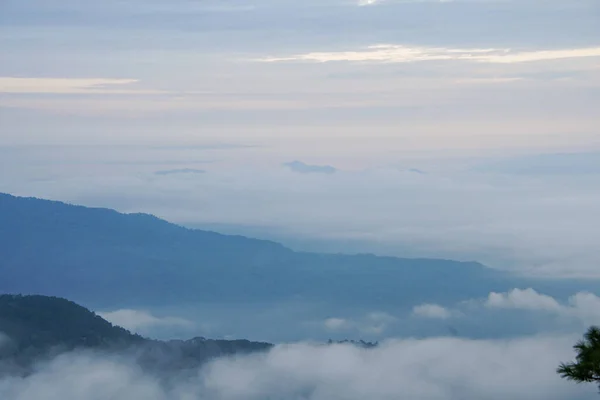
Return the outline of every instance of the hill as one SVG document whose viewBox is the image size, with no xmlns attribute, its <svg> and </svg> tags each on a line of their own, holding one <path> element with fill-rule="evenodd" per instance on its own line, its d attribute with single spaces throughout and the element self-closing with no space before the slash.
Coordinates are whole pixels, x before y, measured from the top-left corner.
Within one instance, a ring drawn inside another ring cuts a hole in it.
<svg viewBox="0 0 600 400">
<path fill-rule="evenodd" d="M 52 347 L 59 346 L 69 349 L 80 347 L 94 348 L 122 344 L 129 345 L 142 342 L 142 338 L 120 327 L 115 326 L 83 307 L 73 302 L 60 298 L 35 295 L 29 296 L 0 294 L 0 331 L 11 338 L 11 344 L 15 351 L 22 352 L 31 349 L 44 350 Z"/>
<path fill-rule="evenodd" d="M 197 302 L 271 302 L 293 299 L 360 304 L 402 304 L 409 298 L 410 302 L 461 299 L 485 295 L 491 290 L 499 290 L 509 287 L 507 276 L 474 262 L 351 255 L 306 253 L 294 252 L 278 243 L 185 228 L 146 214 L 122 214 L 113 210 L 82 207 L 59 202 L 0 194 L 0 293 L 35 293 L 69 298 L 99 307 L 109 307 L 113 305 Z"/>
<path fill-rule="evenodd" d="M 195 338 L 190 340 L 162 341 L 147 339 L 114 325 L 87 309 L 73 302 L 61 298 L 35 295 L 28 296 L 16 295 L 0 295 L 0 332 L 5 339 L 0 348 L 0 358 L 5 369 L 7 364 L 22 371 L 27 369 L 35 360 L 71 350 L 101 350 L 107 352 L 127 353 L 134 355 L 145 368 L 165 371 L 192 368 L 211 358 L 227 355 L 269 350 L 272 344 L 242 340 L 213 340 L 202 338 Z"/>
</svg>

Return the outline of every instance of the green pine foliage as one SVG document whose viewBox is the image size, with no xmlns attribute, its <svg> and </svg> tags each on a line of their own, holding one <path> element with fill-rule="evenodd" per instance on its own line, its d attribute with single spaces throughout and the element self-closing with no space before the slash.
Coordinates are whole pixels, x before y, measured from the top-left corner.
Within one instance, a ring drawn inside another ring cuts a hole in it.
<svg viewBox="0 0 600 400">
<path fill-rule="evenodd" d="M 592 325 L 585 334 L 583 339 L 577 342 L 574 346 L 576 353 L 576 358 L 575 362 L 563 363 L 558 367 L 557 372 L 562 378 L 579 383 L 594 383 L 600 386 L 600 328 Z"/>
</svg>

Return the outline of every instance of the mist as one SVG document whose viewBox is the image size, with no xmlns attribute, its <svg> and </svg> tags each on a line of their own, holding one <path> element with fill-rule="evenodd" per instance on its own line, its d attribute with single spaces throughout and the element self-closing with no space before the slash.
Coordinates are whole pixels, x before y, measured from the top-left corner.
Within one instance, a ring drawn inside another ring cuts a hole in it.
<svg viewBox="0 0 600 400">
<path fill-rule="evenodd" d="M 572 358 L 571 345 L 576 338 L 572 336 L 538 336 L 499 341 L 481 341 L 447 338 L 390 340 L 373 349 L 363 349 L 348 345 L 291 344 L 277 346 L 268 353 L 216 359 L 196 370 L 183 372 L 167 377 L 144 371 L 131 356 L 88 352 L 71 352 L 38 364 L 29 376 L 5 375 L 0 381 L 0 397 L 15 400 L 60 400 L 74 398 L 81 400 L 128 400 L 133 398 L 156 400 L 184 400 L 201 399 L 224 400 L 256 400 L 268 398 L 282 400 L 371 399 L 451 400 L 504 399 L 524 400 L 595 399 L 595 387 L 575 387 L 561 380 L 554 371 L 559 362 Z"/>
<path fill-rule="evenodd" d="M 13 154 L 6 152 L 5 163 L 24 167 L 11 176 L 3 176 L 0 180 L 3 189 L 17 195 L 36 196 L 94 206 L 108 207 L 127 212 L 147 212 L 189 227 L 224 226 L 227 233 L 243 233 L 248 226 L 256 229 L 248 235 L 278 240 L 304 251 L 303 240 L 318 244 L 307 250 L 329 250 L 353 253 L 364 252 L 410 257 L 432 257 L 479 261 L 491 267 L 529 275 L 559 277 L 598 277 L 597 228 L 600 224 L 600 191 L 597 184 L 599 163 L 591 153 L 538 156 L 437 159 L 433 154 L 420 159 L 382 159 L 378 164 L 367 160 L 354 167 L 343 160 L 311 164 L 337 166 L 336 174 L 294 173 L 281 165 L 285 154 L 268 161 L 271 148 L 145 148 L 109 147 L 100 156 L 87 147 L 56 147 L 47 155 L 42 148 L 24 148 Z M 190 169 L 200 164 L 205 173 L 156 175 L 154 171 L 165 169 L 177 159 Z M 529 170 L 519 169 L 517 165 L 529 165 Z M 61 163 L 55 161 L 60 153 Z M 552 174 L 543 173 L 550 168 Z"/>
</svg>

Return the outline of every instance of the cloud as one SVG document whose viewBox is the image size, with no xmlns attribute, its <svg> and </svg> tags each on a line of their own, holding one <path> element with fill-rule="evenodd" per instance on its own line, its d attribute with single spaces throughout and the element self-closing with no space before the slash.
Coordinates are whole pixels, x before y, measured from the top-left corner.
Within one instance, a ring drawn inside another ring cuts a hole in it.
<svg viewBox="0 0 600 400">
<path fill-rule="evenodd" d="M 98 354 L 78 353 L 72 353 L 59 356 L 47 363 L 40 364 L 39 368 L 32 374 L 25 378 L 5 376 L 0 378 L 0 398 L 18 400 L 38 399 L 49 400 L 73 399 L 86 400 L 95 400 L 156 399 L 167 400 L 167 397 L 156 397 L 162 395 L 160 385 L 150 376 L 144 375 L 138 367 L 130 360 Z"/>
<path fill-rule="evenodd" d="M 383 2 L 385 0 L 359 0 L 358 2 L 358 6 L 369 6 L 379 4 Z"/>
<path fill-rule="evenodd" d="M 488 298 L 485 303 L 485 307 L 494 308 L 517 309 L 530 310 L 553 311 L 555 312 L 561 310 L 562 306 L 552 297 L 538 293 L 532 287 L 524 290 L 518 289 L 514 289 L 506 293 L 497 293 L 493 292 L 489 294 Z"/>
<path fill-rule="evenodd" d="M 422 340 L 396 340 L 387 342 L 374 349 L 367 350 L 347 345 L 319 346 L 300 344 L 278 346 L 266 354 L 217 359 L 195 373 L 166 378 L 142 372 L 133 360 L 123 357 L 86 353 L 65 354 L 38 366 L 33 374 L 26 377 L 3 376 L 0 380 L 0 398 L 19 400 L 41 399 L 46 400 L 76 399 L 83 400 L 127 400 L 132 399 L 177 400 L 208 398 L 215 400 L 256 400 L 268 398 L 317 400 L 336 399 L 358 400 L 367 398 L 375 400 L 398 399 L 431 400 L 499 400 L 509 398 L 515 400 L 591 400 L 597 397 L 595 385 L 575 385 L 562 379 L 554 372 L 558 363 L 573 358 L 571 347 L 577 337 L 522 337 L 505 341 L 484 341 L 441 338 Z"/>
<path fill-rule="evenodd" d="M 571 296 L 568 300 L 568 306 L 564 309 L 567 315 L 573 315 L 587 323 L 596 325 L 600 324 L 600 297 L 599 297 L 592 293 L 586 292 L 581 292 Z"/>
<path fill-rule="evenodd" d="M 531 288 L 523 289 L 516 288 L 503 293 L 491 292 L 485 299 L 471 299 L 463 301 L 451 307 L 445 307 L 438 304 L 428 303 L 415 306 L 412 310 L 412 315 L 416 317 L 444 320 L 459 316 L 464 317 L 471 315 L 481 318 L 480 312 L 485 312 L 485 316 L 489 316 L 491 311 L 498 310 L 518 310 L 531 313 L 539 313 L 558 318 L 552 323 L 559 323 L 553 327 L 573 326 L 575 321 L 579 325 L 600 325 L 600 298 L 591 292 L 579 292 L 571 296 L 567 300 L 562 302 L 551 296 L 539 292 Z"/>
<path fill-rule="evenodd" d="M 163 170 L 155 171 L 155 175 L 160 175 L 164 176 L 165 175 L 186 174 L 202 174 L 206 172 L 205 170 L 188 168 L 182 168 L 184 169 L 179 169 Z"/>
<path fill-rule="evenodd" d="M 366 333 L 376 335 L 381 335 L 387 330 L 389 326 L 397 322 L 397 318 L 390 314 L 383 312 L 372 312 L 367 315 L 365 320 L 359 328 L 360 331 Z"/>
<path fill-rule="evenodd" d="M 378 311 L 367 313 L 364 317 L 350 319 L 346 318 L 333 317 L 325 320 L 323 324 L 326 330 L 331 331 L 346 331 L 353 330 L 363 334 L 373 335 L 378 336 L 383 334 L 392 324 L 396 323 L 398 319 L 394 316 L 384 312 Z"/>
<path fill-rule="evenodd" d="M 469 300 L 463 303 L 470 306 L 482 306 L 488 309 L 520 310 L 534 312 L 543 312 L 563 318 L 576 319 L 585 324 L 600 324 L 600 297 L 588 292 L 579 292 L 571 296 L 567 299 L 566 303 L 562 303 L 553 297 L 538 292 L 532 288 L 522 289 L 515 288 L 507 292 L 501 293 L 491 292 L 485 300 Z"/>
<path fill-rule="evenodd" d="M 332 174 L 336 172 L 336 168 L 329 166 L 324 166 L 312 165 L 306 164 L 300 161 L 294 161 L 283 164 L 294 172 L 305 174 L 312 173 Z"/>
<path fill-rule="evenodd" d="M 292 61 L 325 62 L 343 61 L 350 62 L 409 63 L 427 61 L 467 61 L 498 64 L 508 64 L 578 58 L 600 57 L 600 47 L 553 50 L 516 51 L 510 49 L 488 48 L 453 48 L 431 47 L 413 47 L 404 45 L 388 44 L 371 45 L 363 50 L 353 51 L 312 52 L 284 57 L 269 57 L 259 60 L 265 62 L 287 62 Z"/>
<path fill-rule="evenodd" d="M 249 398 L 272 397 L 284 399 L 301 397 L 311 399 L 341 398 L 348 399 L 369 398 L 373 399 L 404 398 L 425 400 L 434 399 L 543 399 L 561 399 L 569 395 L 576 395 L 566 383 L 560 382 L 553 372 L 558 360 L 557 349 L 570 346 L 553 339 L 539 338 L 500 342 L 484 342 L 447 339 L 392 341 L 372 351 L 367 351 L 345 346 L 320 347 L 300 346 L 278 347 L 266 357 L 238 361 L 220 360 L 210 366 L 206 373 L 207 381 L 217 398 Z M 526 374 L 527 368 L 533 368 L 531 375 Z M 563 353 L 566 357 L 570 350 L 566 348 Z M 494 367 L 490 367 L 489 360 L 494 360 Z M 519 377 L 519 373 L 525 373 L 525 377 Z M 528 383 L 526 376 L 532 379 Z M 590 395 L 595 388 L 590 388 Z"/>
<path fill-rule="evenodd" d="M 0 93 L 26 93 L 49 94 L 158 94 L 163 92 L 144 90 L 124 90 L 111 88 L 115 86 L 129 85 L 140 82 L 135 79 L 84 78 L 31 78 L 9 77 L 0 77 Z"/>
<path fill-rule="evenodd" d="M 453 312 L 437 304 L 422 304 L 413 308 L 412 315 L 424 318 L 439 319 L 448 319 L 453 316 Z"/>
<path fill-rule="evenodd" d="M 101 317 L 114 324 L 134 332 L 138 332 L 145 329 L 157 327 L 190 327 L 194 325 L 191 321 L 177 317 L 158 317 L 153 315 L 148 311 L 128 309 L 123 309 L 119 310 L 106 312 L 98 312 L 97 314 Z"/>
<path fill-rule="evenodd" d="M 334 331 L 342 330 L 346 329 L 352 325 L 352 324 L 347 321 L 346 319 L 340 318 L 329 318 L 324 321 L 324 325 L 327 330 Z"/>
</svg>

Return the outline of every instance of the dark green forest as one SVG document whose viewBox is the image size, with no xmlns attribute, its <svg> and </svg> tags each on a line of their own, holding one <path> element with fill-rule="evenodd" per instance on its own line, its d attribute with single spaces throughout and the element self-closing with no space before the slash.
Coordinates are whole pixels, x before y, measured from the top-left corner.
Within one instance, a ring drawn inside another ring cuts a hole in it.
<svg viewBox="0 0 600 400">
<path fill-rule="evenodd" d="M 37 295 L 0 295 L 0 331 L 8 337 L 0 349 L 0 360 L 7 362 L 21 370 L 26 370 L 36 361 L 68 351 L 82 350 L 134 355 L 143 367 L 152 369 L 169 370 L 177 370 L 196 367 L 207 360 L 218 356 L 238 354 L 269 350 L 273 344 L 243 340 L 215 340 L 199 337 L 187 340 L 160 341 L 142 337 L 110 323 L 89 310 L 71 301 L 62 298 Z"/>
</svg>

